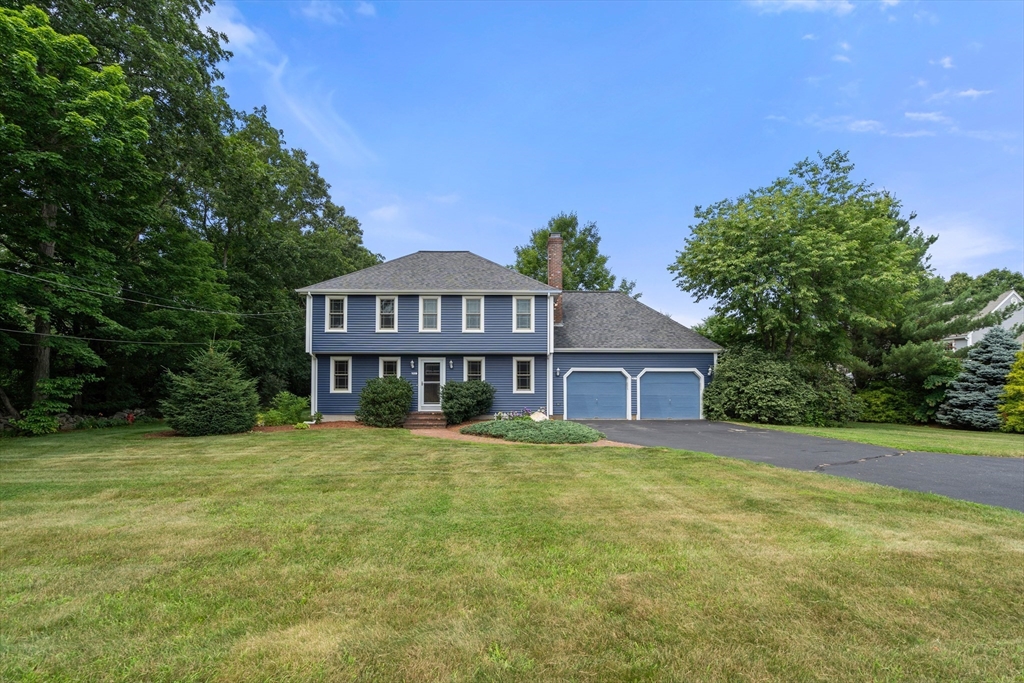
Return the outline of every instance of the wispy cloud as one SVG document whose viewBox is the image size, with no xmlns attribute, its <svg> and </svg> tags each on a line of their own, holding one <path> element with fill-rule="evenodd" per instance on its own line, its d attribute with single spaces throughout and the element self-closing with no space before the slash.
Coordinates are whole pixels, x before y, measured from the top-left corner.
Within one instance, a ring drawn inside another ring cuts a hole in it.
<svg viewBox="0 0 1024 683">
<path fill-rule="evenodd" d="M 315 22 L 329 24 L 337 24 L 347 19 L 344 9 L 337 3 L 331 2 L 325 0 L 310 0 L 301 6 L 300 11 L 303 16 Z"/>
<path fill-rule="evenodd" d="M 958 91 L 951 89 L 947 89 L 933 94 L 926 99 L 926 102 L 940 101 L 955 98 L 966 98 L 975 99 L 990 94 L 995 91 L 989 90 L 979 90 L 972 88 Z"/>
<path fill-rule="evenodd" d="M 900 0 L 881 0 L 881 8 L 884 10 L 889 8 L 894 7 L 900 4 Z"/>
<path fill-rule="evenodd" d="M 814 115 L 805 119 L 804 123 L 823 130 L 844 131 L 859 133 L 872 133 L 885 134 L 885 128 L 881 122 L 873 119 L 859 119 L 849 116 L 821 117 Z"/>
<path fill-rule="evenodd" d="M 947 275 L 957 271 L 971 270 L 977 261 L 994 255 L 1020 251 L 1020 245 L 1012 243 L 989 226 L 982 224 L 970 215 L 960 214 L 949 216 L 941 216 L 921 221 L 924 233 L 938 235 L 938 239 L 930 250 L 933 264 L 940 273 Z"/>
<path fill-rule="evenodd" d="M 376 16 L 376 9 L 374 5 L 363 0 L 360 0 L 356 6 L 355 12 L 363 16 L 371 17 Z"/>
<path fill-rule="evenodd" d="M 849 51 L 851 49 L 851 45 L 847 42 L 843 41 L 845 42 L 842 42 L 838 43 L 838 47 L 843 50 L 845 51 Z"/>
<path fill-rule="evenodd" d="M 396 204 L 390 204 L 374 209 L 368 212 L 369 217 L 375 220 L 389 222 L 394 221 L 400 217 L 402 213 L 401 207 Z"/>
<path fill-rule="evenodd" d="M 826 12 L 841 16 L 847 15 L 855 9 L 854 4 L 848 0 L 748 0 L 748 4 L 752 6 L 761 13 L 770 14 L 790 11 L 809 12 Z"/>
<path fill-rule="evenodd" d="M 946 124 L 951 123 L 951 119 L 940 112 L 906 112 L 905 117 L 911 120 Z"/>
<path fill-rule="evenodd" d="M 938 65 L 945 69 L 950 69 L 955 68 L 953 62 L 953 58 L 950 56 L 945 56 L 940 59 L 936 60 L 930 60 L 929 63 L 933 65 Z"/>
<path fill-rule="evenodd" d="M 898 132 L 890 133 L 891 137 L 903 138 L 932 137 L 936 135 L 936 131 L 926 130 L 914 130 L 916 131 Z"/>
<path fill-rule="evenodd" d="M 227 36 L 228 48 L 237 55 L 252 56 L 258 52 L 260 47 L 272 48 L 272 41 L 264 34 L 259 32 L 247 25 L 238 9 L 230 4 L 215 4 L 203 18 L 205 26 Z"/>
<path fill-rule="evenodd" d="M 461 198 L 458 193 L 450 193 L 443 195 L 429 195 L 428 199 L 433 202 L 438 204 L 449 205 L 457 203 Z"/>
<path fill-rule="evenodd" d="M 767 115 L 764 120 L 780 122 L 784 122 L 788 121 L 787 117 L 779 115 Z"/>
<path fill-rule="evenodd" d="M 806 34 L 802 36 L 802 40 L 804 40 L 815 41 L 819 39 L 813 34 Z"/>
<path fill-rule="evenodd" d="M 981 96 L 990 94 L 994 91 L 991 90 L 978 90 L 971 88 L 966 90 L 955 93 L 958 98 L 967 98 L 976 99 Z"/>
<path fill-rule="evenodd" d="M 840 54 L 832 56 L 832 60 L 845 63 L 851 63 L 851 59 L 848 56 Z"/>
</svg>

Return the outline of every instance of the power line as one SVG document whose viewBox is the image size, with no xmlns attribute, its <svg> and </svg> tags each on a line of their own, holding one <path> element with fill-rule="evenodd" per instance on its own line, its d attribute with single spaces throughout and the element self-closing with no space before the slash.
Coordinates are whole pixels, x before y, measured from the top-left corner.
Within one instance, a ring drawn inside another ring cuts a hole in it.
<svg viewBox="0 0 1024 683">
<path fill-rule="evenodd" d="M 6 332 L 56 338 L 117 343 L 147 345 L 193 345 L 208 346 L 212 341 L 199 342 L 149 341 L 138 341 L 119 339 L 93 338 L 49 333 L 42 333 L 6 328 L 0 328 L 0 332 Z M 231 340 L 222 339 L 221 342 L 248 342 L 280 336 L 303 329 L 298 327 L 280 333 L 247 339 Z M 219 340 L 212 340 L 213 344 Z"/>
<path fill-rule="evenodd" d="M 243 313 L 171 306 L 129 298 L 80 287 L 3 268 L 0 271 L 58 286 L 125 301 L 166 309 L 197 313 L 227 315 L 239 317 L 264 317 L 278 315 L 290 315 L 304 312 L 298 309 L 286 311 L 263 313 Z"/>
</svg>

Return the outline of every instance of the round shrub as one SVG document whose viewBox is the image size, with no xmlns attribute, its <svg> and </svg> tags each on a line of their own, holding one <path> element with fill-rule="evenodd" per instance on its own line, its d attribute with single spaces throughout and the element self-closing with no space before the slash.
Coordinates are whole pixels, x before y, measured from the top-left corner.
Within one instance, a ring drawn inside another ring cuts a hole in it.
<svg viewBox="0 0 1024 683">
<path fill-rule="evenodd" d="M 449 382 L 442 387 L 441 405 L 448 424 L 459 424 L 470 418 L 490 412 L 493 402 L 495 391 L 494 387 L 486 382 L 478 380 L 473 380 L 465 382 Z"/>
<path fill-rule="evenodd" d="M 1016 355 L 1016 359 L 1007 378 L 998 408 L 1002 422 L 1002 430 L 1011 433 L 1024 434 L 1024 351 L 1019 351 Z"/>
<path fill-rule="evenodd" d="M 857 393 L 862 405 L 862 410 L 859 420 L 863 422 L 901 424 L 913 424 L 915 420 L 915 408 L 912 397 L 909 392 L 888 386 L 864 390 Z"/>
<path fill-rule="evenodd" d="M 402 426 L 410 410 L 413 398 L 413 387 L 408 381 L 401 377 L 389 376 L 369 379 L 360 394 L 359 405 L 356 415 L 358 420 L 369 426 L 389 428 Z"/>
<path fill-rule="evenodd" d="M 811 393 L 811 388 L 801 377 L 793 366 L 757 349 L 740 349 L 724 354 L 714 371 L 713 380 L 706 389 L 704 395 L 705 416 L 712 420 L 737 420 L 745 422 L 773 424 L 798 424 L 802 421 Z"/>
<path fill-rule="evenodd" d="M 817 369 L 811 381 L 811 391 L 800 423 L 815 426 L 842 426 L 858 420 L 862 410 L 861 401 L 853 394 L 851 381 L 839 372 L 826 367 Z"/>
<path fill-rule="evenodd" d="M 250 431 L 255 424 L 259 400 L 254 381 L 244 379 L 240 370 L 227 354 L 211 350 L 195 355 L 190 361 L 187 373 L 181 375 L 168 371 L 170 389 L 168 398 L 160 404 L 169 425 L 179 433 L 188 436 L 198 436 L 235 433 Z"/>
<path fill-rule="evenodd" d="M 264 426 L 277 426 L 297 423 L 310 419 L 310 401 L 308 397 L 300 397 L 285 391 L 281 391 L 273 398 L 271 409 L 259 415 L 259 419 Z"/>
</svg>

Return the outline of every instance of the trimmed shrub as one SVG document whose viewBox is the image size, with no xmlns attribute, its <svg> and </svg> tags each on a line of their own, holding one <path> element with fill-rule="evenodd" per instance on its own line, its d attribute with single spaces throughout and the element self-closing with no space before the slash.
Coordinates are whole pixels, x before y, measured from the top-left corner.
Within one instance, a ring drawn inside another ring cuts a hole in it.
<svg viewBox="0 0 1024 683">
<path fill-rule="evenodd" d="M 907 391 L 888 386 L 879 388 L 863 390 L 856 394 L 862 405 L 862 411 L 859 419 L 863 422 L 902 424 L 912 424 L 916 422 L 915 415 L 916 411 L 913 395 Z"/>
<path fill-rule="evenodd" d="M 998 406 L 1000 416 L 1003 422 L 1002 431 L 1013 433 L 1024 433 L 1024 351 L 1019 351 L 1016 355 L 1016 360 L 1007 378 L 1003 393 Z"/>
<path fill-rule="evenodd" d="M 745 422 L 773 424 L 798 424 L 802 422 L 812 389 L 792 365 L 776 359 L 763 351 L 749 348 L 726 352 L 715 369 L 713 380 L 704 392 L 705 417 L 712 420 L 737 420 Z"/>
<path fill-rule="evenodd" d="M 275 396 L 272 402 L 272 408 L 258 416 L 258 421 L 265 426 L 276 426 L 299 423 L 310 419 L 310 400 L 306 397 L 300 397 L 283 390 Z"/>
<path fill-rule="evenodd" d="M 801 423 L 814 426 L 843 426 L 857 420 L 862 413 L 862 402 L 854 396 L 850 380 L 839 372 L 826 367 L 820 369 L 812 379 L 811 390 Z"/>
<path fill-rule="evenodd" d="M 369 379 L 360 394 L 359 405 L 356 415 L 358 420 L 369 426 L 388 428 L 401 427 L 410 411 L 413 398 L 413 387 L 408 381 L 401 377 L 389 376 Z"/>
<path fill-rule="evenodd" d="M 946 394 L 946 398 L 935 416 L 938 423 L 949 426 L 988 431 L 999 429 L 1002 425 L 997 405 L 1003 393 L 1003 389 L 1020 347 L 1010 332 L 1000 327 L 995 327 L 977 344 L 971 347 L 967 359 L 963 363 L 963 369 Z"/>
<path fill-rule="evenodd" d="M 577 444 L 594 442 L 604 438 L 604 434 L 585 425 L 566 421 L 551 421 L 536 422 L 527 418 L 525 419 L 499 420 L 478 423 L 462 428 L 459 432 L 466 434 L 488 436 L 515 442 L 546 444 Z"/>
<path fill-rule="evenodd" d="M 491 409 L 495 393 L 494 386 L 484 381 L 473 380 L 465 382 L 453 382 L 447 383 L 442 387 L 441 406 L 448 424 L 458 424 L 463 422 L 467 419 L 488 413 Z"/>
<path fill-rule="evenodd" d="M 190 360 L 188 373 L 179 375 L 168 371 L 170 389 L 168 399 L 161 402 L 161 408 L 170 427 L 184 436 L 199 436 L 236 433 L 250 431 L 255 424 L 259 401 L 255 386 L 255 380 L 245 380 L 240 369 L 227 354 L 211 350 L 199 353 Z"/>
</svg>

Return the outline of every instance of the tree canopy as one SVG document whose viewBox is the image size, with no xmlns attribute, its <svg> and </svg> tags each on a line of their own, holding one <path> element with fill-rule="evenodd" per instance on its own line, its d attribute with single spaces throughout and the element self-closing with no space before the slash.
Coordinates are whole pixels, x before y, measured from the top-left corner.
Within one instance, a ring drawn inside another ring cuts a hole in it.
<svg viewBox="0 0 1024 683">
<path fill-rule="evenodd" d="M 546 227 L 533 231 L 527 244 L 515 248 L 516 262 L 513 268 L 523 274 L 547 284 L 548 270 L 547 242 L 552 233 L 559 233 L 563 240 L 563 291 L 608 291 L 616 288 L 616 279 L 607 266 L 608 256 L 601 253 L 599 248 L 601 239 L 596 222 L 590 222 L 580 227 L 576 212 L 559 214 L 551 218 Z M 642 294 L 633 292 L 636 282 L 622 278 L 617 289 L 639 299 Z"/>
</svg>

